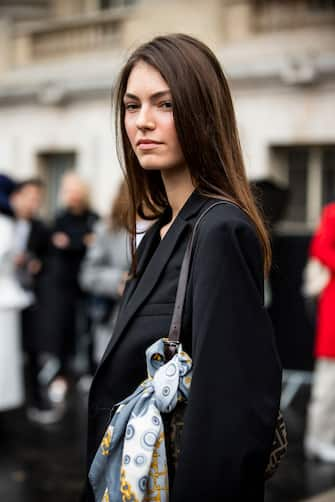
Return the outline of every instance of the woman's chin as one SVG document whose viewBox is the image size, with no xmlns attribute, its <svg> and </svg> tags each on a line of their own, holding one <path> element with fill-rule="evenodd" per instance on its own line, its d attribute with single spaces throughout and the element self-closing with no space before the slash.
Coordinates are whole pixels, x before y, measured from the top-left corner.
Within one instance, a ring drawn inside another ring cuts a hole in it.
<svg viewBox="0 0 335 502">
<path fill-rule="evenodd" d="M 142 162 L 141 164 L 140 162 L 142 169 L 143 169 L 147 171 L 161 170 L 163 168 L 156 163 L 146 162 Z"/>
</svg>

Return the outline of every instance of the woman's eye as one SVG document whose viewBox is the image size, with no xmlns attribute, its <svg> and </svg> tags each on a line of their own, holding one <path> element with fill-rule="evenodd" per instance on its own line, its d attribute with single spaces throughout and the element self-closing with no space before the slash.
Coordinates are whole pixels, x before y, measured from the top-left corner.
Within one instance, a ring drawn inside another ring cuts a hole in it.
<svg viewBox="0 0 335 502">
<path fill-rule="evenodd" d="M 172 109 L 172 102 L 170 101 L 165 101 L 161 103 L 160 104 L 159 106 L 164 109 Z"/>
<path fill-rule="evenodd" d="M 125 105 L 125 109 L 128 111 L 133 111 L 137 109 L 138 109 L 139 105 L 135 103 L 126 103 Z"/>
</svg>

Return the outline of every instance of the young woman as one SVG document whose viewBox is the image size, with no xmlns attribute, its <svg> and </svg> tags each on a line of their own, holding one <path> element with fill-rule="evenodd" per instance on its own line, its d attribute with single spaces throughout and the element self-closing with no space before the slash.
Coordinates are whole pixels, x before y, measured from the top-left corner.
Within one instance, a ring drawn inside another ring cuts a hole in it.
<svg viewBox="0 0 335 502">
<path fill-rule="evenodd" d="M 170 480 L 170 502 L 202 502 L 264 500 L 264 473 L 272 443 L 281 390 L 281 371 L 270 322 L 263 304 L 263 281 L 270 264 L 270 247 L 266 231 L 251 195 L 245 173 L 230 92 L 219 63 L 211 51 L 202 42 L 182 34 L 158 37 L 138 48 L 130 57 L 122 71 L 116 92 L 115 104 L 130 194 L 129 219 L 133 235 L 138 214 L 144 217 L 143 206 L 158 218 L 143 239 L 134 258 L 130 279 L 127 283 L 116 327 L 92 384 L 89 401 L 88 462 L 90 466 L 112 415 L 113 406 L 132 393 L 146 377 L 145 351 L 152 343 L 168 334 L 180 270 L 190 231 L 202 212 L 219 199 L 229 199 L 233 204 L 219 205 L 209 211 L 198 228 L 185 302 L 181 335 L 182 347 L 193 359 L 193 375 L 183 432 L 178 466 L 174 478 Z M 87 500 L 94 501 L 92 490 L 88 485 Z"/>
</svg>

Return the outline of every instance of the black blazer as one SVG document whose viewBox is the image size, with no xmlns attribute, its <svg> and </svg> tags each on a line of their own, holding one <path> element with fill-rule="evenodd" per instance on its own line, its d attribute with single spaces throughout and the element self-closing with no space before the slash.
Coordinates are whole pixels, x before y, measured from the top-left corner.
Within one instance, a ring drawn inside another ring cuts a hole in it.
<svg viewBox="0 0 335 502">
<path fill-rule="evenodd" d="M 281 392 L 281 370 L 269 317 L 263 305 L 263 265 L 261 247 L 253 225 L 243 211 L 232 205 L 218 205 L 207 214 L 198 229 L 186 298 L 182 332 L 183 347 L 193 358 L 193 377 L 182 440 L 182 447 L 170 502 L 200 502 L 264 500 L 264 472 L 270 451 Z M 174 304 L 180 269 L 190 229 L 203 210 L 213 201 L 194 192 L 187 201 L 162 241 L 158 232 L 168 217 L 167 213 L 149 229 L 138 249 L 138 277 L 130 281 L 126 287 L 116 328 L 93 381 L 89 397 L 88 446 L 88 467 L 92 461 L 105 429 L 111 418 L 113 405 L 126 397 L 146 378 L 145 349 L 156 340 L 167 335 Z M 86 500 L 94 501 L 89 487 Z"/>
</svg>

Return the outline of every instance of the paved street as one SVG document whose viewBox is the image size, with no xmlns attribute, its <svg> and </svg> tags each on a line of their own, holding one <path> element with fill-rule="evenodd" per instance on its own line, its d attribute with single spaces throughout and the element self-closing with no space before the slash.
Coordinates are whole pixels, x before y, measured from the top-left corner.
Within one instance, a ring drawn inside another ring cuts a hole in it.
<svg viewBox="0 0 335 502">
<path fill-rule="evenodd" d="M 64 421 L 54 425 L 42 426 L 33 424 L 26 419 L 24 410 L 12 411 L 0 416 L 0 500 L 8 502 L 73 502 L 78 500 L 82 485 L 85 456 L 84 449 L 85 423 L 86 415 L 84 402 L 79 395 L 72 395 Z"/>
<path fill-rule="evenodd" d="M 85 396 L 76 391 L 70 396 L 68 410 L 63 422 L 50 426 L 37 426 L 27 421 L 23 409 L 0 415 L 0 500 L 8 502 L 73 502 L 78 500 L 81 492 L 84 467 L 84 446 L 86 414 L 85 409 Z M 304 501 L 317 495 L 311 502 L 330 502 L 335 500 L 335 492 L 325 493 L 335 487 L 335 466 L 305 461 L 302 453 L 301 442 L 304 423 L 304 410 L 308 396 L 308 387 L 304 386 L 298 393 L 286 415 L 290 444 L 289 453 L 277 474 L 267 485 L 266 502 L 283 502 Z"/>
</svg>

